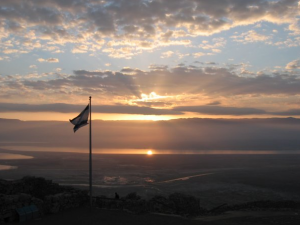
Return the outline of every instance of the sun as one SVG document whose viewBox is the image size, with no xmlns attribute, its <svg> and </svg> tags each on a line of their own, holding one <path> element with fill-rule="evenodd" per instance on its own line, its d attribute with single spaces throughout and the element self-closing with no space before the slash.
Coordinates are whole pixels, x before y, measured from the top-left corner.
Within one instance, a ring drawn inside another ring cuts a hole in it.
<svg viewBox="0 0 300 225">
<path fill-rule="evenodd" d="M 154 153 L 150 150 L 148 150 L 147 153 L 147 155 L 152 155 Z"/>
</svg>

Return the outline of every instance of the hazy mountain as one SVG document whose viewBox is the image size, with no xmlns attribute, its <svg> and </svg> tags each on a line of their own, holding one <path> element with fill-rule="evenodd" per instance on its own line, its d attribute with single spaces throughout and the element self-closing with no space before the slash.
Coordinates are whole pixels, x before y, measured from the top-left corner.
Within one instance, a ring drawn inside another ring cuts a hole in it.
<svg viewBox="0 0 300 225">
<path fill-rule="evenodd" d="M 164 121 L 103 121 L 97 120 L 92 122 L 93 138 L 93 146 L 97 148 L 140 148 L 194 150 L 271 150 L 299 150 L 300 146 L 300 119 L 290 118 L 272 118 L 268 119 L 184 119 Z M 54 121 L 25 121 L 0 119 L 1 130 L 0 131 L 0 140 L 2 147 L 6 145 L 29 145 L 55 147 L 86 147 L 88 144 L 88 126 L 81 128 L 74 134 L 72 124 L 68 122 Z"/>
</svg>

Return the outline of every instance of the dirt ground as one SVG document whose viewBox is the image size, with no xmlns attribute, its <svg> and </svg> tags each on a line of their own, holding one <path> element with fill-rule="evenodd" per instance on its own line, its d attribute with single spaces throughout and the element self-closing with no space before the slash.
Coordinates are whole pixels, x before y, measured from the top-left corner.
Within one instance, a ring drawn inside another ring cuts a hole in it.
<svg viewBox="0 0 300 225">
<path fill-rule="evenodd" d="M 94 208 L 91 213 L 89 207 L 80 207 L 82 208 L 73 209 L 53 215 L 48 215 L 33 221 L 27 221 L 23 223 L 24 225 L 28 224 L 33 225 L 64 225 L 68 224 L 75 225 L 99 225 L 97 224 L 106 225 L 167 225 L 165 224 L 180 225 L 182 224 L 187 225 L 262 225 L 300 225 L 300 211 L 286 211 L 274 212 L 270 211 L 258 212 L 228 212 L 224 214 L 213 216 L 206 216 L 192 219 L 176 216 L 152 214 L 148 213 L 139 215 L 132 214 L 124 211 L 117 211 Z"/>
</svg>

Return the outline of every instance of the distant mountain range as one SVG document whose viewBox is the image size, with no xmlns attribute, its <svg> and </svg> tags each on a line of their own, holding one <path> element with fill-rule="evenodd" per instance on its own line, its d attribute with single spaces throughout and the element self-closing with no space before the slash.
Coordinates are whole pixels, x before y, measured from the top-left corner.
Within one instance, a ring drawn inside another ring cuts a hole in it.
<svg viewBox="0 0 300 225">
<path fill-rule="evenodd" d="M 183 119 L 164 121 L 107 121 L 95 120 L 92 125 L 93 133 L 93 147 L 98 148 L 142 149 L 149 148 L 155 149 L 198 150 L 300 150 L 300 119 L 292 118 L 247 119 L 203 119 L 195 118 L 193 119 Z M 83 127 L 74 134 L 73 131 L 73 125 L 67 121 L 25 121 L 6 119 L 0 119 L 0 147 L 11 145 L 28 145 L 54 147 L 82 147 L 86 148 L 88 145 L 88 127 Z"/>
</svg>

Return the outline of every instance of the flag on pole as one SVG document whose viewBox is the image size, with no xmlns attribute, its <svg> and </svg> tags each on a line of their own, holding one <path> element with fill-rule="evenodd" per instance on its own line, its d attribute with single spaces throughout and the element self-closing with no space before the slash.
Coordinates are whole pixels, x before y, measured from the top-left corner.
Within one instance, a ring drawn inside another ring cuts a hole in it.
<svg viewBox="0 0 300 225">
<path fill-rule="evenodd" d="M 70 118 L 70 122 L 74 125 L 75 125 L 73 129 L 74 131 L 74 133 L 80 128 L 88 124 L 89 112 L 89 103 L 86 107 L 78 116 L 71 120 Z"/>
<path fill-rule="evenodd" d="M 91 95 L 89 98 L 89 103 L 86 107 L 78 116 L 71 120 L 70 118 L 70 122 L 76 126 L 73 128 L 74 132 L 74 133 L 80 128 L 85 125 L 89 124 L 89 185 L 90 193 L 89 191 L 90 197 L 90 209 L 92 213 L 92 202 L 93 204 L 92 197 L 92 131 L 91 127 L 92 123 L 92 116 L 91 111 L 92 113 Z M 88 124 L 88 120 L 89 118 L 90 122 Z"/>
</svg>

